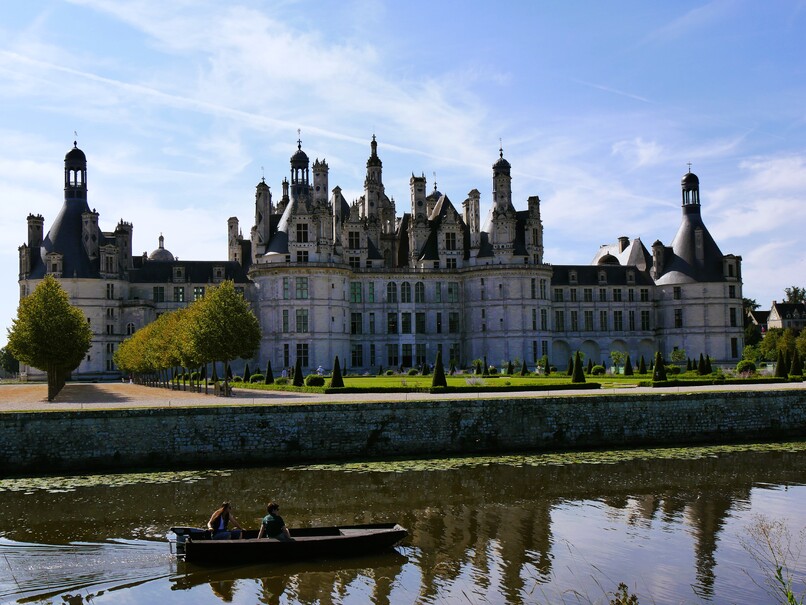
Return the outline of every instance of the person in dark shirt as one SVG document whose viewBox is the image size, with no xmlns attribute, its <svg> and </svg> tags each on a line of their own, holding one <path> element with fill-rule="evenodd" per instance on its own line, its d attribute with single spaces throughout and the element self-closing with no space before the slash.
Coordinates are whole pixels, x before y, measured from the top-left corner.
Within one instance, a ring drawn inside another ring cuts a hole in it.
<svg viewBox="0 0 806 605">
<path fill-rule="evenodd" d="M 258 539 L 263 538 L 273 538 L 282 541 L 290 541 L 294 539 L 290 537 L 290 533 L 282 518 L 278 513 L 280 505 L 275 502 L 270 502 L 267 506 L 267 515 L 263 517 L 260 529 L 258 535 Z"/>
<path fill-rule="evenodd" d="M 231 506 L 229 502 L 224 502 L 220 508 L 214 511 L 207 525 L 208 528 L 211 532 L 213 539 L 240 539 L 242 528 L 236 517 L 231 513 Z M 232 521 L 234 526 L 238 530 L 228 530 L 228 524 Z"/>
</svg>

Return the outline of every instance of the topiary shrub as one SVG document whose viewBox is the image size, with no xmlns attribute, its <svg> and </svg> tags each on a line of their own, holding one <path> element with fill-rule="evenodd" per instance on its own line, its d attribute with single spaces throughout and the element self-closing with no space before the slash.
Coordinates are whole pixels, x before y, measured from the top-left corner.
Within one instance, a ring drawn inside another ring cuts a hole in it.
<svg viewBox="0 0 806 605">
<path fill-rule="evenodd" d="M 407 374 L 410 376 L 415 376 L 420 374 L 420 373 L 416 368 L 412 368 L 408 370 Z"/>
<path fill-rule="evenodd" d="M 391 370 L 387 370 L 386 373 L 387 376 L 392 376 L 394 375 L 394 371 L 390 369 Z"/>
<path fill-rule="evenodd" d="M 591 369 L 591 374 L 594 375 L 604 375 L 606 370 L 604 366 L 600 365 L 594 365 Z"/>
<path fill-rule="evenodd" d="M 676 375 L 680 374 L 681 372 L 681 367 L 673 365 L 671 366 L 667 366 L 666 371 L 667 369 L 667 374 Z"/>
<path fill-rule="evenodd" d="M 285 385 L 289 384 L 289 379 L 286 377 L 279 377 L 281 378 L 277 378 L 274 380 L 274 384 L 279 385 Z"/>
<path fill-rule="evenodd" d="M 305 379 L 305 386 L 312 387 L 323 387 L 325 383 L 325 377 L 314 374 L 310 374 Z"/>
<path fill-rule="evenodd" d="M 243 382 L 243 380 L 241 376 L 235 375 L 230 379 L 230 382 L 239 382 L 237 383 Z"/>
<path fill-rule="evenodd" d="M 265 382 L 265 375 L 261 374 L 252 374 L 250 378 L 250 382 L 253 383 L 261 383 Z"/>
<path fill-rule="evenodd" d="M 742 360 L 737 363 L 736 369 L 737 373 L 741 374 L 746 373 L 755 373 L 757 369 L 755 363 L 751 360 Z"/>
</svg>

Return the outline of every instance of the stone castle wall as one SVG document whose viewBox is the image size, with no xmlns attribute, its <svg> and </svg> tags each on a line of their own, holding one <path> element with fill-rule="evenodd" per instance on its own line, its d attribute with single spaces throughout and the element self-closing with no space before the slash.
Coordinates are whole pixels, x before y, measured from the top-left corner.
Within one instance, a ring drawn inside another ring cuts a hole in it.
<svg viewBox="0 0 806 605">
<path fill-rule="evenodd" d="M 242 464 L 273 464 L 409 456 L 435 456 L 587 448 L 595 448 L 789 438 L 806 435 L 806 391 L 752 392 L 627 395 L 621 394 L 574 397 L 541 397 L 525 399 L 414 401 L 372 403 L 172 408 L 0 414 L 0 476 L 87 470 L 120 470 L 147 467 L 231 466 Z"/>
</svg>

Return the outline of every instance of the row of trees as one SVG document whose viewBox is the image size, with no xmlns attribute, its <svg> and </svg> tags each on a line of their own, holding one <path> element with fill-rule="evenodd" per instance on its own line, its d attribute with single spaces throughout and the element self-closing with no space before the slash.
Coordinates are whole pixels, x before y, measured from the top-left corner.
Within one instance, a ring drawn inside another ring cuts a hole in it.
<svg viewBox="0 0 806 605">
<path fill-rule="evenodd" d="M 139 375 L 154 377 L 158 380 L 167 382 L 175 368 L 199 368 L 211 363 L 224 362 L 224 393 L 228 393 L 227 368 L 232 359 L 252 357 L 259 346 L 261 335 L 258 320 L 241 294 L 235 290 L 233 282 L 226 281 L 208 290 L 205 296 L 185 308 L 163 314 L 122 343 L 116 352 L 114 358 L 115 363 L 122 371 Z"/>
</svg>

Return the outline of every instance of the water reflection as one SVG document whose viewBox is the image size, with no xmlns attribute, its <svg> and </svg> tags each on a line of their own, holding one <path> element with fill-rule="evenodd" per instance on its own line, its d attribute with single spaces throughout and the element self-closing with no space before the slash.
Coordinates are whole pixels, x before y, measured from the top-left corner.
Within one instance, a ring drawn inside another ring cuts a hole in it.
<svg viewBox="0 0 806 605">
<path fill-rule="evenodd" d="M 14 573 L 14 578 L 0 580 L 0 602 L 10 598 L 42 599 L 58 595 L 66 602 L 113 602 L 112 594 L 124 589 L 160 601 L 162 592 L 187 594 L 196 603 L 241 602 L 318 604 L 371 602 L 377 604 L 494 602 L 512 604 L 566 601 L 599 602 L 603 586 L 642 579 L 647 602 L 719 602 L 753 588 L 743 569 L 751 569 L 733 535 L 724 543 L 726 530 L 751 513 L 766 512 L 753 493 L 773 492 L 800 521 L 806 516 L 801 499 L 779 490 L 778 486 L 806 484 L 806 445 L 793 444 L 750 451 L 732 448 L 627 453 L 605 459 L 592 455 L 546 456 L 425 463 L 361 465 L 360 472 L 347 472 L 351 467 L 264 468 L 154 476 L 102 476 L 0 481 L 1 564 Z M 256 527 L 268 498 L 281 500 L 288 525 L 305 526 L 396 520 L 410 530 L 410 539 L 399 551 L 358 560 L 225 569 L 200 569 L 172 559 L 163 540 L 170 525 L 202 525 L 220 500 L 232 499 L 239 520 Z"/>
</svg>

